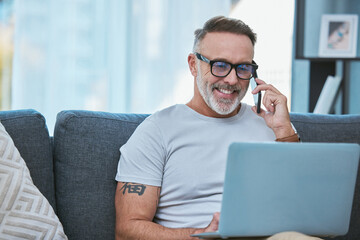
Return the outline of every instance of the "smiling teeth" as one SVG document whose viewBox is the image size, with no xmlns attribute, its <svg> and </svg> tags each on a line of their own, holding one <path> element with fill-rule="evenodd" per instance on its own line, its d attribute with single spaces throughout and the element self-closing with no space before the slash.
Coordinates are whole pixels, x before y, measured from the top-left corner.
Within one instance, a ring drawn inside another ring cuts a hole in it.
<svg viewBox="0 0 360 240">
<path fill-rule="evenodd" d="M 218 90 L 223 93 L 226 94 L 232 94 L 233 92 L 233 90 L 221 89 L 220 87 Z"/>
</svg>

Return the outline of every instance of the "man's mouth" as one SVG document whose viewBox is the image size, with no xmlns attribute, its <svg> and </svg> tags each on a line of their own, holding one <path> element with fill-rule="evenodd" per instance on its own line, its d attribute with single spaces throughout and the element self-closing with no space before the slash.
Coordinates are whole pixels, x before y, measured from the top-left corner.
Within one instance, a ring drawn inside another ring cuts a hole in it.
<svg viewBox="0 0 360 240">
<path fill-rule="evenodd" d="M 227 94 L 233 94 L 231 93 L 235 92 L 235 90 L 231 90 L 220 88 L 215 88 L 222 93 Z"/>
<path fill-rule="evenodd" d="M 226 95 L 231 95 L 235 93 L 237 93 L 240 91 L 236 88 L 232 87 L 228 87 L 224 86 L 226 87 L 220 86 L 214 86 L 213 90 L 214 89 L 216 90 L 220 93 Z"/>
</svg>

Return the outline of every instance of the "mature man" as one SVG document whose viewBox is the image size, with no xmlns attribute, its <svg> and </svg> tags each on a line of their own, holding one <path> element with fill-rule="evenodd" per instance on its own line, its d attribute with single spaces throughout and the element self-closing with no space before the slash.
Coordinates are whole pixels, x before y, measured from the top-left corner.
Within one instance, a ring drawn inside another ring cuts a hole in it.
<svg viewBox="0 0 360 240">
<path fill-rule="evenodd" d="M 196 31 L 193 52 L 188 57 L 188 64 L 194 79 L 194 95 L 190 102 L 169 107 L 150 116 L 138 127 L 127 143 L 122 147 L 117 176 L 118 185 L 116 193 L 116 239 L 191 239 L 190 234 L 217 230 L 218 226 L 227 150 L 230 143 L 236 141 L 295 141 L 299 140 L 291 125 L 287 105 L 287 99 L 274 87 L 259 79 L 255 80 L 259 84 L 252 93 L 264 92 L 263 103 L 264 107 L 258 115 L 255 108 L 241 102 L 249 86 L 249 80 L 254 74 L 257 67 L 253 62 L 256 36 L 248 26 L 239 20 L 222 17 L 215 17 L 206 22 L 203 28 Z"/>
</svg>

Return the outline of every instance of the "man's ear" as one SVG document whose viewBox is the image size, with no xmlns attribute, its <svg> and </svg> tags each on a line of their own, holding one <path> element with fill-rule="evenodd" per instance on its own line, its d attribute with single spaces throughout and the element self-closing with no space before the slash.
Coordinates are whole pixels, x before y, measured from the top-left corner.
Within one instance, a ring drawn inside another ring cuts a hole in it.
<svg viewBox="0 0 360 240">
<path fill-rule="evenodd" d="M 191 53 L 191 54 L 188 55 L 188 63 L 191 74 L 195 77 L 197 76 L 197 68 L 196 59 L 195 55 Z"/>
</svg>

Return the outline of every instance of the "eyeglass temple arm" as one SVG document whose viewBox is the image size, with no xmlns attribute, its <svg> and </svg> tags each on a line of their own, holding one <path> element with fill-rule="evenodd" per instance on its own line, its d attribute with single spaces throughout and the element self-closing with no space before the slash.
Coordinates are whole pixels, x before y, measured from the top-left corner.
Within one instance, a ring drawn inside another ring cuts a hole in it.
<svg viewBox="0 0 360 240">
<path fill-rule="evenodd" d="M 258 78 L 257 71 L 257 69 L 255 69 L 254 74 L 254 78 Z M 252 63 L 256 65 L 257 65 L 255 61 L 253 60 L 252 59 Z"/>
</svg>

